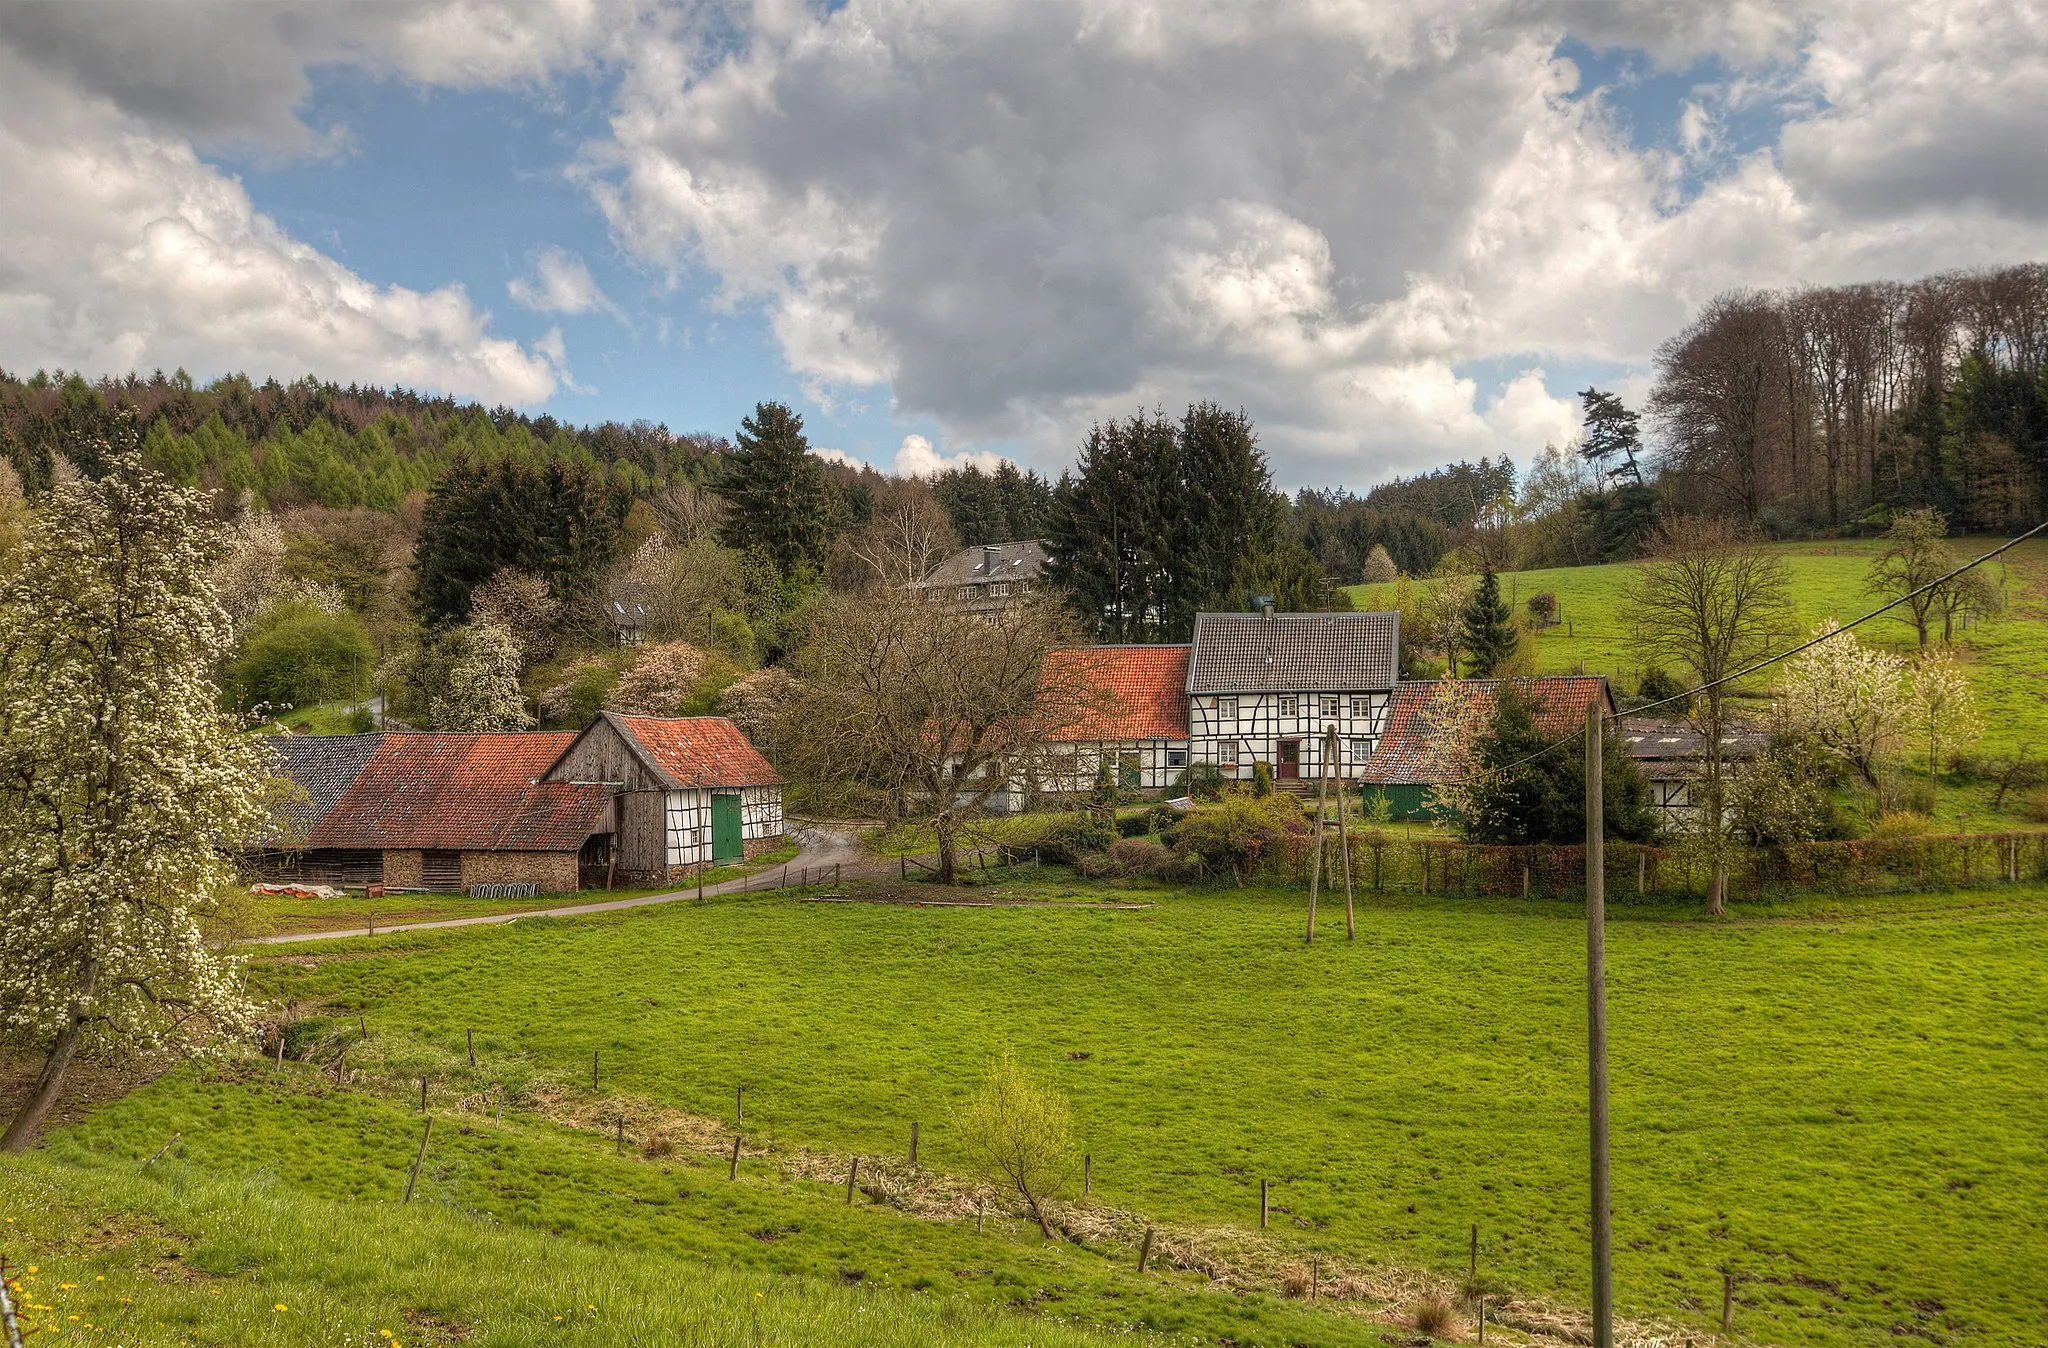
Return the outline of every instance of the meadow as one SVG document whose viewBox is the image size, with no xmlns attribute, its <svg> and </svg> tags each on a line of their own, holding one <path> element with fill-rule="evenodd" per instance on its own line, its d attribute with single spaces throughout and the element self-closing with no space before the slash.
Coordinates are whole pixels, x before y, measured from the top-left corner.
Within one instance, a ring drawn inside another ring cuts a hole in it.
<svg viewBox="0 0 2048 1348">
<path fill-rule="evenodd" d="M 1120 888 L 1103 896 L 1154 901 L 1142 910 L 816 904 L 764 893 L 612 917 L 394 937 L 259 956 L 253 974 L 266 995 L 316 1013 L 292 1042 L 366 1026 L 371 1081 L 335 1091 L 312 1064 L 174 1075 L 53 1136 L 44 1165 L 126 1168 L 182 1132 L 167 1162 L 196 1175 L 255 1175 L 299 1197 L 391 1213 L 417 1138 L 416 1076 L 430 1075 L 437 1109 L 468 1102 L 462 1126 L 438 1134 L 422 1197 L 498 1232 L 554 1234 L 567 1247 L 650 1253 L 827 1284 L 851 1281 L 994 1308 L 1021 1305 L 1084 1324 L 1243 1344 L 1372 1342 L 1382 1330 L 1339 1301 L 1309 1306 L 1269 1289 L 1210 1290 L 1199 1272 L 1134 1273 L 1130 1236 L 1145 1223 L 1269 1267 L 1314 1262 L 1327 1276 L 1463 1278 L 1472 1226 L 1493 1293 L 1582 1306 L 1586 1280 L 1583 931 L 1572 903 L 1385 900 L 1361 908 L 1356 944 L 1331 920 L 1314 948 L 1300 944 L 1300 892 Z M 1618 1305 L 1623 1315 L 1703 1332 L 1717 1320 L 1723 1268 L 1738 1274 L 1738 1330 L 1764 1343 L 1836 1345 L 1904 1335 L 1963 1345 L 2024 1341 L 2048 1314 L 2048 1165 L 2039 1120 L 2048 1114 L 2048 889 L 1785 902 L 1714 923 L 1675 905 L 1617 903 L 1609 936 Z M 843 1202 L 838 1157 L 900 1167 L 911 1122 L 922 1123 L 921 1162 L 940 1176 L 965 1166 L 949 1123 L 994 1054 L 1007 1049 L 1067 1092 L 1093 1171 L 1092 1207 L 1126 1218 L 1107 1233 L 1047 1245 L 1021 1222 L 908 1216 L 882 1203 Z M 609 1117 L 668 1118 L 686 1143 L 659 1161 L 615 1152 Z M 737 1086 L 745 1085 L 748 1156 L 735 1186 L 721 1154 Z M 1274 1230 L 1257 1233 L 1259 1180 L 1273 1182 Z M 501 1129 L 486 1117 L 501 1087 L 514 1102 Z"/>
<path fill-rule="evenodd" d="M 2048 741 L 2048 577 L 2048 541 L 2031 540 L 1990 565 L 2005 576 L 2006 616 L 1959 634 L 1957 643 L 1969 665 L 1987 731 L 1980 747 L 1987 753 L 2007 753 Z M 1622 690 L 1634 690 L 1644 664 L 1632 645 L 1626 619 L 1626 594 L 1633 563 L 1502 573 L 1503 594 L 1518 615 L 1532 595 L 1547 592 L 1557 596 L 1559 624 L 1534 636 L 1536 673 L 1577 672 L 1608 674 Z M 1864 591 L 1864 582 L 1880 542 L 1870 539 L 1771 544 L 1789 567 L 1799 638 L 1827 617 L 1848 621 L 1881 603 Z M 1900 651 L 1914 649 L 1918 638 L 1910 625 L 1885 615 L 1857 629 L 1860 639 Z M 1361 610 L 1393 606 L 1392 585 L 1361 585 L 1347 591 Z M 1976 556 L 2004 540 L 1970 537 L 1951 541 L 1959 555 Z"/>
</svg>

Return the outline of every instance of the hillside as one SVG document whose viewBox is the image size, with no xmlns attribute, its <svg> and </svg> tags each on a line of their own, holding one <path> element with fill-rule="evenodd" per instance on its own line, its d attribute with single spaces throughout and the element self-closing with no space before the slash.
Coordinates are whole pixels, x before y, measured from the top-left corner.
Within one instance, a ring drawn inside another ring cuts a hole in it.
<svg viewBox="0 0 2048 1348">
<path fill-rule="evenodd" d="M 1957 644 L 1969 665 L 1987 730 L 1979 749 L 1994 754 L 2014 752 L 2024 744 L 2048 742 L 2048 541 L 2034 540 L 2003 557 L 2009 607 L 2004 619 L 1960 634 Z M 1625 622 L 1625 595 L 1633 563 L 1504 573 L 1502 591 L 1518 615 L 1531 595 L 1547 591 L 1558 597 L 1560 625 L 1535 636 L 1537 673 L 1586 672 L 1608 674 L 1622 691 L 1632 690 L 1641 676 L 1641 661 L 1633 654 Z M 1792 572 L 1793 594 L 1802 635 L 1827 616 L 1845 620 L 1868 611 L 1877 603 L 1862 590 L 1870 559 L 1881 545 L 1876 539 L 1773 544 Z M 1903 651 L 1913 649 L 1916 639 L 1910 626 L 1885 617 L 1857 629 L 1862 640 Z M 1350 587 L 1353 604 L 1362 609 L 1391 606 L 1392 585 Z M 1959 551 L 1972 556 L 2003 540 L 1972 538 L 1954 542 Z"/>
</svg>

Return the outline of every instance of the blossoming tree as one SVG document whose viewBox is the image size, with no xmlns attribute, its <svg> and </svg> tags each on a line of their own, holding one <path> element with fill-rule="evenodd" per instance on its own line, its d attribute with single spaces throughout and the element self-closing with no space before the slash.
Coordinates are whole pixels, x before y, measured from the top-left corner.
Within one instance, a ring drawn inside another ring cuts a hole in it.
<svg viewBox="0 0 2048 1348">
<path fill-rule="evenodd" d="M 45 1056 L 40 1076 L 0 1138 L 0 1151 L 24 1151 L 59 1096 L 67 1070 L 79 1052 L 204 1052 L 250 1030 L 253 1014 L 236 961 L 209 945 L 208 930 L 234 886 L 234 870 L 218 845 L 259 836 L 269 822 L 276 786 L 263 745 L 219 711 L 210 674 L 229 644 L 231 628 L 208 573 L 223 551 L 203 497 L 145 469 L 133 452 L 106 448 L 109 476 L 60 484 L 30 526 L 19 569 L 0 588 L 0 1038 Z"/>
</svg>

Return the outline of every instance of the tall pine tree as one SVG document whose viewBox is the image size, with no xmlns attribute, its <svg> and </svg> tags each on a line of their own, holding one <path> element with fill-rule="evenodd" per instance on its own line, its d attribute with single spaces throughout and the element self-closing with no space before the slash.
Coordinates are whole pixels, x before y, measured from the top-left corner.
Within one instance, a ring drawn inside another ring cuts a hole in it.
<svg viewBox="0 0 2048 1348">
<path fill-rule="evenodd" d="M 1187 640 L 1197 613 L 1206 609 L 1236 609 L 1246 601 L 1234 582 L 1252 558 L 1278 554 L 1280 525 L 1284 504 L 1273 488 L 1270 473 L 1248 417 L 1243 412 L 1229 413 L 1213 402 L 1189 406 L 1177 436 L 1178 468 L 1160 514 L 1167 527 L 1161 626 L 1168 640 Z"/>
<path fill-rule="evenodd" d="M 536 465 L 505 459 L 487 463 L 464 458 L 452 465 L 434 485 L 426 504 L 415 554 L 415 601 L 422 617 L 434 625 L 467 618 L 472 592 L 506 569 L 526 571 L 546 579 L 551 594 L 568 611 L 578 610 L 615 554 L 619 528 L 630 502 L 626 493 L 585 462 L 550 461 Z"/>
<path fill-rule="evenodd" d="M 827 550 L 838 509 L 838 499 L 822 462 L 810 453 L 800 416 L 780 402 L 762 402 L 742 423 L 735 448 L 714 488 L 730 507 L 721 529 L 721 541 L 738 550 L 760 550 L 786 575 L 800 567 L 819 567 Z"/>
<path fill-rule="evenodd" d="M 1507 605 L 1502 597 L 1497 574 L 1489 568 L 1484 574 L 1465 610 L 1463 625 L 1463 645 L 1468 654 L 1465 661 L 1468 677 L 1482 678 L 1500 676 L 1518 649 L 1519 635 Z"/>
</svg>

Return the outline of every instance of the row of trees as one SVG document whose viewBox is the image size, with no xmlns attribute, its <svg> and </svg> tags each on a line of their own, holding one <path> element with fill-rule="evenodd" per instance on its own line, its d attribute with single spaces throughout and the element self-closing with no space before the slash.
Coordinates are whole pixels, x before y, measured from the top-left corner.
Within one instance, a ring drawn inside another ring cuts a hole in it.
<svg viewBox="0 0 2048 1348">
<path fill-rule="evenodd" d="M 1908 283 L 1871 283 L 1780 292 L 1739 290 L 1720 295 L 1659 351 L 1651 410 L 1664 442 L 1662 462 L 1672 500 L 1686 509 L 1711 510 L 1782 531 L 1850 525 L 1872 506 L 1939 508 L 1967 530 L 2004 530 L 2040 518 L 2048 493 L 2048 266 L 2029 264 L 1990 271 L 1950 273 Z"/>
</svg>

